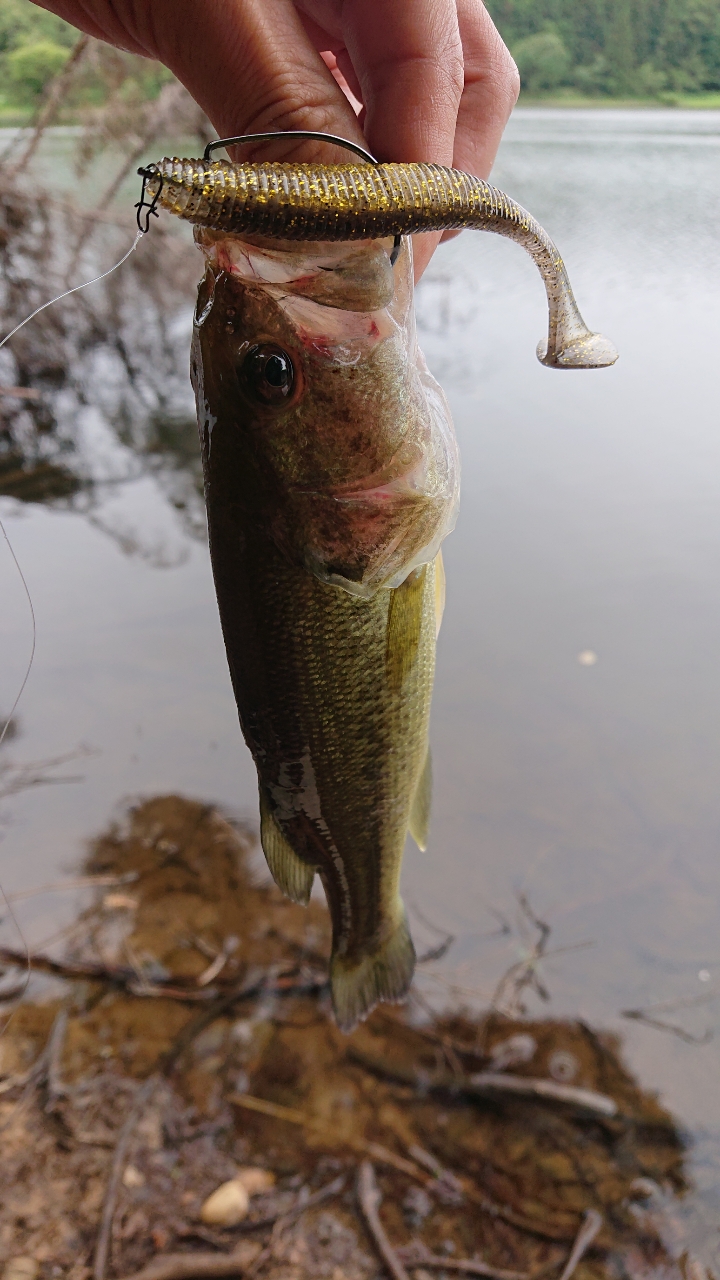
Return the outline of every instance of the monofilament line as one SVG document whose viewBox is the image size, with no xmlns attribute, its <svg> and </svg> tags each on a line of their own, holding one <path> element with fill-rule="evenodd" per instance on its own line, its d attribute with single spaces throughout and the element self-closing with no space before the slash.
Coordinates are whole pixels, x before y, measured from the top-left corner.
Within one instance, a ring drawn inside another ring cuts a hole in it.
<svg viewBox="0 0 720 1280">
<path fill-rule="evenodd" d="M 18 694 L 0 732 L 0 747 L 7 734 L 14 714 L 27 684 L 34 660 L 36 645 L 36 619 L 32 600 L 26 580 L 11 543 L 4 525 L 0 519 L 0 530 L 7 545 L 21 580 L 29 606 L 32 622 L 32 643 L 30 656 Z M 142 230 L 138 230 L 132 245 L 116 264 L 99 275 L 54 297 L 37 308 L 6 335 L 0 342 L 0 349 L 22 328 L 44 310 L 61 300 L 104 279 L 124 264 L 137 247 L 144 233 Z"/>
<path fill-rule="evenodd" d="M 139 229 L 134 241 L 130 248 L 116 264 L 98 276 L 80 285 L 74 287 L 53 298 L 39 307 L 23 320 L 8 334 L 0 342 L 0 349 L 22 328 L 44 310 L 61 300 L 104 279 L 120 267 L 130 256 L 137 246 L 140 240 L 145 233 Z"/>
</svg>

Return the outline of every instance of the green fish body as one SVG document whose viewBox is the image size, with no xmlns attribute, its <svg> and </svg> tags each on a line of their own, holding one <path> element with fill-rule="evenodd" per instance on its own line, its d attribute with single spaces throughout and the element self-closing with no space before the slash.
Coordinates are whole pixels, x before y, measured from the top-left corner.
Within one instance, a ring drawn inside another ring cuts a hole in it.
<svg viewBox="0 0 720 1280">
<path fill-rule="evenodd" d="M 380 1000 L 400 1000 L 411 982 L 415 956 L 399 891 L 402 855 L 408 829 L 424 848 L 429 814 L 428 728 L 442 590 L 440 543 L 454 523 L 458 497 L 458 458 L 447 405 L 417 350 L 413 317 L 411 252 L 406 241 L 393 267 L 388 243 L 291 245 L 204 231 L 195 232 L 208 262 L 196 309 L 192 363 L 204 464 L 212 563 L 229 665 L 242 728 L 258 769 L 262 848 L 276 883 L 294 900 L 307 903 L 316 871 L 322 879 L 332 919 L 331 994 L 338 1024 L 348 1030 Z"/>
</svg>

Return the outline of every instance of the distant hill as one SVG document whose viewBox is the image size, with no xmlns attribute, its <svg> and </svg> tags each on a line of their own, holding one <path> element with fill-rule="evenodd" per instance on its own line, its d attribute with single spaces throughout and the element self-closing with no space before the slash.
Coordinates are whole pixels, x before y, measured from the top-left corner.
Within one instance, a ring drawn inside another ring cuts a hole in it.
<svg viewBox="0 0 720 1280">
<path fill-rule="evenodd" d="M 518 64 L 524 91 L 537 96 L 566 87 L 591 96 L 655 97 L 666 92 L 683 94 L 720 91 L 720 0 L 486 0 L 487 7 Z"/>
</svg>

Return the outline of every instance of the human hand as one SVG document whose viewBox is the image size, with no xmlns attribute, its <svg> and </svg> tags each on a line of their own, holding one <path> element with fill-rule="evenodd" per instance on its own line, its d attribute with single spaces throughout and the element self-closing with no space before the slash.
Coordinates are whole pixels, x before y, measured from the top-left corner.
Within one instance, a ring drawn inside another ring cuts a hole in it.
<svg viewBox="0 0 720 1280">
<path fill-rule="evenodd" d="M 88 34 L 131 52 L 159 60 L 175 74 L 207 114 L 221 137 L 270 130 L 308 129 L 330 132 L 363 144 L 380 160 L 429 162 L 450 165 L 487 178 L 518 90 L 518 73 L 481 0 L 35 0 Z M 348 159 L 324 144 L 286 139 L 254 152 L 266 159 Z M 416 276 L 425 268 L 440 237 L 426 234 L 415 238 Z M 363 105 L 357 116 L 346 89 Z"/>
</svg>

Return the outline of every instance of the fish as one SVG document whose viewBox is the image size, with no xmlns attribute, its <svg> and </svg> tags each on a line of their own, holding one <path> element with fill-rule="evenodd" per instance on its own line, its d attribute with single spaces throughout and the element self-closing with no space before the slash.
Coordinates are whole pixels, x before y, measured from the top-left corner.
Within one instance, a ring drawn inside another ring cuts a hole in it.
<svg viewBox="0 0 720 1280">
<path fill-rule="evenodd" d="M 230 671 L 244 736 L 258 769 L 262 848 L 274 881 L 294 902 L 308 902 L 316 872 L 324 885 L 332 922 L 331 995 L 337 1024 L 348 1031 L 380 1000 L 400 1000 L 412 980 L 415 954 L 398 886 L 407 831 L 424 848 L 429 818 L 429 716 L 444 583 L 439 546 L 456 521 L 460 463 L 447 401 L 420 356 L 414 325 L 411 245 L 406 239 L 393 266 L 391 241 L 296 244 L 201 230 L 195 234 L 207 262 L 195 313 L 191 368 L 198 409 L 212 564 Z"/>
<path fill-rule="evenodd" d="M 416 957 L 399 888 L 402 859 L 408 833 L 422 850 L 427 845 L 431 796 L 429 725 L 437 637 L 445 600 L 441 545 L 455 524 L 459 498 L 460 462 L 448 403 L 419 351 L 414 319 L 411 233 L 470 224 L 510 235 L 531 252 L 545 281 L 550 317 L 548 338 L 537 354 L 551 368 L 603 367 L 618 357 L 612 344 L 583 324 L 559 253 L 539 224 L 504 194 L 465 174 L 423 165 L 246 165 L 167 158 L 141 172 L 153 201 L 192 223 L 206 265 L 195 308 L 191 360 L 205 481 L 211 560 L 230 673 L 243 734 L 257 767 L 262 850 L 275 882 L 293 902 L 308 903 L 317 873 L 324 889 L 333 927 L 328 981 L 338 1026 L 347 1033 L 381 1001 L 400 1001 L 411 986 Z"/>
</svg>

